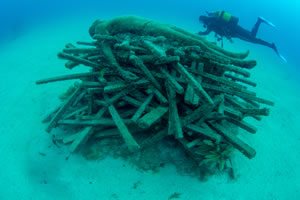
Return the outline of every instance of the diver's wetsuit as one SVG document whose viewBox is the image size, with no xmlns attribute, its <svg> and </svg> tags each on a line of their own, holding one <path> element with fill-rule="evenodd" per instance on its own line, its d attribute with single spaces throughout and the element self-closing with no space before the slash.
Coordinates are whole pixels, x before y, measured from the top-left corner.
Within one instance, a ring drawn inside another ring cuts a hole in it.
<svg viewBox="0 0 300 200">
<path fill-rule="evenodd" d="M 275 47 L 274 43 L 270 43 L 264 40 L 260 39 L 256 37 L 259 27 L 262 22 L 263 21 L 259 18 L 258 18 L 256 23 L 252 29 L 252 31 L 251 32 L 238 25 L 235 28 L 232 32 L 232 37 L 240 38 L 241 39 L 250 42 L 263 45 L 271 48 L 276 51 L 278 51 L 274 49 Z"/>
<path fill-rule="evenodd" d="M 230 38 L 237 38 L 250 42 L 266 46 L 271 48 L 277 53 L 277 49 L 274 43 L 270 43 L 264 40 L 260 39 L 256 37 L 258 30 L 262 22 L 265 22 L 260 18 L 258 18 L 257 22 L 256 22 L 251 31 L 249 31 L 245 29 L 238 24 L 239 19 L 237 17 L 231 16 L 223 18 L 224 13 L 227 13 L 223 11 L 222 12 L 210 13 L 208 13 L 208 16 L 200 16 L 198 21 L 202 22 L 207 29 L 204 32 L 200 32 L 197 34 L 202 35 L 206 35 L 210 33 L 210 32 L 214 32 L 221 37 L 225 37 L 230 40 L 232 39 Z"/>
</svg>

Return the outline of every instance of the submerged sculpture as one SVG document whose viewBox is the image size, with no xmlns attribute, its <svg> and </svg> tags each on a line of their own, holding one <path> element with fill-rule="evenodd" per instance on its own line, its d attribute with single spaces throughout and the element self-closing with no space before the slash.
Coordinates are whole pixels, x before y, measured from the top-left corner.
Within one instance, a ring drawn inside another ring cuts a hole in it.
<svg viewBox="0 0 300 200">
<path fill-rule="evenodd" d="M 249 158 L 254 158 L 256 151 L 238 137 L 238 127 L 250 133 L 256 133 L 257 129 L 245 121 L 246 116 L 258 119 L 269 114 L 269 109 L 260 105 L 273 106 L 273 102 L 257 97 L 255 92 L 249 90 L 248 87 L 256 87 L 256 83 L 249 80 L 250 74 L 249 70 L 257 64 L 254 60 L 245 60 L 249 52 L 241 53 L 234 53 L 224 50 L 200 37 L 174 26 L 166 25 L 142 18 L 131 16 L 126 16 L 104 21 L 96 20 L 88 31 L 94 42 L 78 42 L 78 45 L 90 46 L 83 48 L 79 48 L 69 43 L 58 56 L 69 61 L 65 65 L 69 70 L 81 64 L 90 68 L 90 72 L 57 77 L 37 81 L 37 85 L 57 81 L 80 79 L 81 82 L 73 86 L 64 96 L 63 103 L 44 120 L 49 122 L 47 132 L 58 126 L 65 126 L 73 130 L 59 137 L 62 143 L 70 144 L 71 153 L 86 147 L 85 145 L 107 138 L 117 137 L 122 138 L 127 149 L 134 154 L 150 146 L 163 142 L 165 138 L 177 141 L 180 148 L 184 149 L 197 164 L 221 170 L 231 167 L 229 160 L 234 147 Z"/>
</svg>

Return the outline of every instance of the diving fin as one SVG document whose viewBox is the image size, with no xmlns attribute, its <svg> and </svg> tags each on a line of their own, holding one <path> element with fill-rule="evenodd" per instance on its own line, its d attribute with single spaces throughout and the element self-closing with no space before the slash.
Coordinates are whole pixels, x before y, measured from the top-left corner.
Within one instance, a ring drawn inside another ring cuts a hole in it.
<svg viewBox="0 0 300 200">
<path fill-rule="evenodd" d="M 260 20 L 264 23 L 274 28 L 276 28 L 276 26 L 271 22 L 262 17 L 259 17 Z"/>
<path fill-rule="evenodd" d="M 286 63 L 287 63 L 287 59 L 282 55 L 280 54 L 275 44 L 276 43 L 272 43 L 271 48 L 272 46 L 272 48 L 281 59 L 282 60 Z"/>
<path fill-rule="evenodd" d="M 287 63 L 287 59 L 283 56 L 280 54 L 278 54 L 279 57 L 286 63 Z"/>
</svg>

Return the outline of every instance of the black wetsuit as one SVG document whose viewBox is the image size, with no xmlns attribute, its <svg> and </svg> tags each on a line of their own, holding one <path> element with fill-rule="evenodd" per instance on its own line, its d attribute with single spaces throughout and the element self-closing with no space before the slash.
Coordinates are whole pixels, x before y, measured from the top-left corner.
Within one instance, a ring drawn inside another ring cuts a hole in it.
<svg viewBox="0 0 300 200">
<path fill-rule="evenodd" d="M 206 31 L 197 33 L 200 35 L 206 35 L 210 33 L 210 32 L 214 32 L 221 38 L 225 37 L 231 41 L 231 38 L 238 38 L 249 42 L 258 44 L 266 46 L 271 48 L 277 52 L 275 53 L 278 53 L 276 47 L 274 43 L 270 43 L 264 40 L 258 38 L 256 37 L 260 24 L 264 21 L 260 18 L 258 18 L 257 21 L 253 27 L 251 31 L 249 31 L 238 24 L 239 19 L 236 17 L 232 16 L 230 20 L 228 21 L 223 20 L 222 15 L 222 11 L 220 15 L 213 13 L 212 13 L 207 16 L 200 16 L 199 19 L 204 25 L 207 28 Z"/>
</svg>

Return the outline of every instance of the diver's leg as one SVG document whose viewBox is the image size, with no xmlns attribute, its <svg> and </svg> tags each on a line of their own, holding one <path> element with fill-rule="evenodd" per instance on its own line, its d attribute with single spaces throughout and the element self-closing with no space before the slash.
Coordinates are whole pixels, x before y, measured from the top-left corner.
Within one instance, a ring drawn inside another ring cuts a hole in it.
<svg viewBox="0 0 300 200">
<path fill-rule="evenodd" d="M 250 31 L 248 31 L 245 29 L 239 26 L 238 26 L 235 33 L 234 37 L 238 38 L 245 41 L 258 44 L 269 47 L 269 48 L 273 49 L 280 58 L 285 62 L 287 62 L 287 60 L 279 53 L 277 48 L 275 44 L 276 43 L 271 43 L 255 37 L 256 36 L 252 36 Z M 260 23 L 262 23 L 261 21 Z"/>
<path fill-rule="evenodd" d="M 260 24 L 262 23 L 259 19 L 251 32 L 247 30 L 242 27 L 238 26 L 236 29 L 236 33 L 235 37 L 239 38 L 240 39 L 245 41 L 262 45 L 269 47 L 275 50 L 274 44 L 267 42 L 261 39 L 255 37 L 255 33 L 253 36 L 253 32 L 257 32 L 258 29 Z"/>
<path fill-rule="evenodd" d="M 265 46 L 266 46 L 272 49 L 278 54 L 278 51 L 276 46 L 275 43 L 271 43 L 261 39 L 257 38 L 253 38 L 248 41 L 254 43 L 259 44 Z"/>
<path fill-rule="evenodd" d="M 260 39 L 255 38 L 255 40 L 251 42 L 263 45 L 269 47 L 274 50 L 279 57 L 285 62 L 287 62 L 286 58 L 281 54 L 279 52 L 275 44 L 276 43 L 270 43 Z"/>
<path fill-rule="evenodd" d="M 271 22 L 267 20 L 262 17 L 258 17 L 258 18 L 255 24 L 252 29 L 251 34 L 252 37 L 256 37 L 258 30 L 262 22 L 263 23 L 268 24 L 270 26 L 275 27 L 275 25 Z"/>
<path fill-rule="evenodd" d="M 258 18 L 255 24 L 252 29 L 251 34 L 252 37 L 256 37 L 258 30 L 262 22 L 261 18 Z"/>
<path fill-rule="evenodd" d="M 273 49 L 274 47 L 274 43 L 270 43 L 264 40 L 257 38 L 252 38 L 250 41 L 253 43 L 259 44 L 265 46 L 269 47 Z"/>
<path fill-rule="evenodd" d="M 245 31 L 246 32 L 240 32 L 244 34 L 242 34 L 235 36 L 245 41 L 258 44 L 268 47 L 274 50 L 279 57 L 285 62 L 287 62 L 287 61 L 284 56 L 281 55 L 278 50 L 275 44 L 276 43 L 271 43 L 255 37 L 253 37 Z"/>
</svg>

